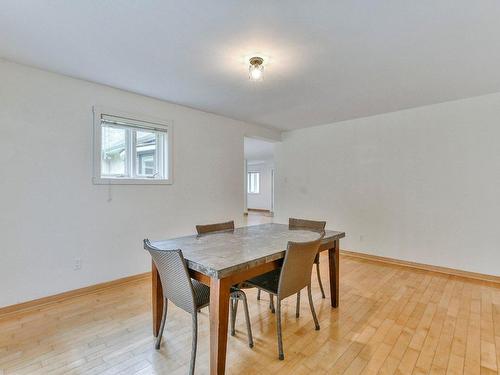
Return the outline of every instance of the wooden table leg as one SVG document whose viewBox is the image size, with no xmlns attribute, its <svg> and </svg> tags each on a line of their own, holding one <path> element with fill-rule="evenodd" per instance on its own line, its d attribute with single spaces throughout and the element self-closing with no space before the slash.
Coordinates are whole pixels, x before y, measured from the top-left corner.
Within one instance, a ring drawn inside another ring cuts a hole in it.
<svg viewBox="0 0 500 375">
<path fill-rule="evenodd" d="M 228 323 L 229 303 L 230 285 L 227 279 L 219 279 L 211 278 L 210 281 L 210 375 L 221 375 L 225 373 L 225 367 L 227 343 Z"/>
<path fill-rule="evenodd" d="M 159 332 L 162 316 L 164 300 L 163 295 L 162 287 L 160 277 L 154 262 L 152 262 L 152 271 L 151 269 L 152 277 L 152 307 L 153 333 L 156 338 Z"/>
<path fill-rule="evenodd" d="M 329 262 L 329 270 L 331 306 L 335 308 L 339 306 L 339 244 L 339 240 L 334 240 L 334 247 L 328 250 Z"/>
</svg>

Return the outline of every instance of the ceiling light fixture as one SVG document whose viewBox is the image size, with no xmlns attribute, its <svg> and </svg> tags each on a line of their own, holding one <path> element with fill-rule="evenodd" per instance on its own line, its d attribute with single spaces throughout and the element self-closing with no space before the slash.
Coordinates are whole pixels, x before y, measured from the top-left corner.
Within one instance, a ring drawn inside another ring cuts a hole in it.
<svg viewBox="0 0 500 375">
<path fill-rule="evenodd" d="M 252 81 L 261 81 L 263 80 L 264 68 L 263 63 L 264 61 L 262 57 L 253 57 L 249 59 L 250 66 L 249 64 L 249 79 Z"/>
</svg>

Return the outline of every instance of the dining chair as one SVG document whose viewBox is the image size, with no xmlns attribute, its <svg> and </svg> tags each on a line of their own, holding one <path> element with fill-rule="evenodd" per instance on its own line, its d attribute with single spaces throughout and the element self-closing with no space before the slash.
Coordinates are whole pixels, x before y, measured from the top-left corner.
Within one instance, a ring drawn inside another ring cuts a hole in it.
<svg viewBox="0 0 500 375">
<path fill-rule="evenodd" d="M 230 294 L 230 332 L 233 337 L 235 334 L 235 323 L 238 306 L 238 302 L 242 301 L 244 309 L 245 318 L 247 329 L 248 344 L 251 349 L 254 346 L 252 333 L 249 314 L 247 299 L 245 292 L 242 290 L 253 286 L 246 285 L 244 282 L 231 287 Z M 203 225 L 196 225 L 196 229 L 199 236 L 234 230 L 234 221 L 230 221 L 226 222 Z"/>
<path fill-rule="evenodd" d="M 226 222 L 218 223 L 202 225 L 196 225 L 196 228 L 198 235 L 211 233 L 225 231 L 234 231 L 234 221 L 228 221 Z"/>
<path fill-rule="evenodd" d="M 210 287 L 190 278 L 186 264 L 181 250 L 161 250 L 151 245 L 150 240 L 144 239 L 144 248 L 149 252 L 158 271 L 161 281 L 164 299 L 164 304 L 162 318 L 158 334 L 155 345 L 156 350 L 160 350 L 161 341 L 166 322 L 168 301 L 171 301 L 174 305 L 191 314 L 192 318 L 192 343 L 190 369 L 189 375 L 193 375 L 194 371 L 196 358 L 198 326 L 197 321 L 197 314 L 200 309 L 209 305 L 210 299 Z"/>
<path fill-rule="evenodd" d="M 318 221 L 302 219 L 293 218 L 289 218 L 289 229 L 294 230 L 304 229 L 305 230 L 315 231 L 320 233 L 324 232 L 326 225 L 326 221 Z M 320 257 L 319 252 L 314 261 L 316 267 L 317 277 L 321 292 L 323 298 L 325 298 L 325 293 L 324 291 L 320 273 Z M 300 298 L 301 294 L 300 290 L 297 294 L 296 309 L 296 317 L 298 318 L 300 315 Z"/>
<path fill-rule="evenodd" d="M 277 329 L 279 357 L 280 361 L 284 359 L 284 355 L 282 339 L 281 314 L 281 301 L 306 287 L 308 292 L 309 303 L 316 330 L 320 329 L 319 323 L 316 315 L 312 298 L 311 287 L 311 276 L 313 263 L 323 237 L 324 233 L 317 240 L 306 242 L 288 242 L 286 253 L 282 267 L 246 281 L 249 284 L 262 289 L 276 297 L 276 307 Z"/>
</svg>

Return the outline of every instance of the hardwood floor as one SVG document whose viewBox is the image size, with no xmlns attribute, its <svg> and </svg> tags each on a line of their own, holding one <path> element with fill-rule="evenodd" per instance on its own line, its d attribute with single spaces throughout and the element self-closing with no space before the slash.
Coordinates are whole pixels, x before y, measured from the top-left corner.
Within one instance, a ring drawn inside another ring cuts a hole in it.
<svg viewBox="0 0 500 375">
<path fill-rule="evenodd" d="M 341 303 L 339 309 L 331 309 L 328 298 L 322 299 L 316 279 L 312 281 L 314 300 L 321 327 L 321 331 L 316 331 L 306 302 L 301 303 L 301 318 L 295 319 L 295 296 L 283 302 L 283 330 L 285 361 L 278 361 L 275 316 L 269 312 L 267 295 L 257 302 L 255 290 L 247 290 L 255 345 L 253 349 L 248 349 L 242 308 L 238 312 L 236 336 L 228 339 L 227 374 L 497 374 L 500 366 L 500 285 L 404 267 L 341 256 Z M 161 350 L 155 351 L 151 332 L 150 293 L 149 279 L 79 297 L 32 311 L 0 318 L 0 374 L 186 374 L 188 370 L 191 338 L 191 317 L 170 304 L 168 318 Z M 205 308 L 199 316 L 199 341 L 196 374 L 208 374 L 209 332 L 208 312 Z M 321 259 L 324 283 L 328 286 L 327 257 Z"/>
<path fill-rule="evenodd" d="M 264 224 L 273 222 L 273 218 L 270 213 L 260 212 L 250 211 L 249 210 L 248 215 L 244 215 L 244 224 L 247 225 L 253 225 Z"/>
<path fill-rule="evenodd" d="M 303 302 L 300 319 L 294 319 L 294 296 L 284 301 L 284 333 L 285 361 L 277 361 L 277 353 L 274 315 L 267 310 L 267 296 L 259 302 L 254 291 L 248 291 L 255 346 L 253 350 L 247 348 L 243 315 L 239 310 L 237 336 L 229 338 L 228 374 L 263 374 L 344 374 L 424 374 L 428 373 L 455 374 L 497 374 L 500 361 L 500 288 L 496 285 L 397 266 L 361 260 L 342 256 L 341 305 L 338 310 L 332 310 L 327 299 L 322 299 L 316 283 L 311 284 L 322 330 L 315 331 L 307 304 Z M 149 284 L 146 280 L 72 299 L 34 311 L 19 314 L 0 319 L 0 373 L 7 374 L 143 374 L 156 373 L 185 374 L 188 368 L 191 330 L 189 316 L 172 306 L 166 328 L 164 344 L 159 352 L 154 351 L 151 332 Z M 208 314 L 204 310 L 200 315 L 199 355 L 197 361 L 197 374 L 207 374 L 208 356 Z M 322 262 L 326 276 L 326 258 Z"/>
</svg>

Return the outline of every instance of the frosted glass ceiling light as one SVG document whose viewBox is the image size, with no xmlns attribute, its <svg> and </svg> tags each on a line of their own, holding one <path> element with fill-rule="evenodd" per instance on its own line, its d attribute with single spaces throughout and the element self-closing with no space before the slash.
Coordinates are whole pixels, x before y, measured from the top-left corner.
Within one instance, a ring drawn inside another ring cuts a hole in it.
<svg viewBox="0 0 500 375">
<path fill-rule="evenodd" d="M 262 81 L 263 79 L 264 69 L 263 62 L 264 62 L 263 58 L 259 57 L 251 57 L 249 61 L 250 65 L 249 66 L 249 79 L 252 81 Z"/>
</svg>

